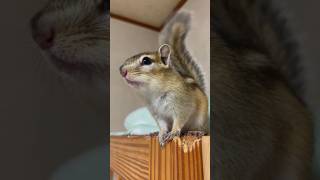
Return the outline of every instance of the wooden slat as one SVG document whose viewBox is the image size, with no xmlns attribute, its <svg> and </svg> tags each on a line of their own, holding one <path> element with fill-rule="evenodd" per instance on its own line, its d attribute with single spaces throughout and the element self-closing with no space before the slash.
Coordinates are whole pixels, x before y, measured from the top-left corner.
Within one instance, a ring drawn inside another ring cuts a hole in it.
<svg viewBox="0 0 320 180">
<path fill-rule="evenodd" d="M 178 177 L 179 180 L 184 180 L 183 167 L 184 166 L 180 166 L 180 164 L 184 164 L 183 161 L 183 151 L 181 147 L 181 140 L 179 139 L 178 138 L 177 143 L 176 149 L 178 157 L 177 163 Z"/>
<path fill-rule="evenodd" d="M 204 180 L 210 180 L 210 137 L 208 136 L 206 136 L 202 138 L 202 152 L 203 166 L 202 166 L 203 168 Z"/>
<path fill-rule="evenodd" d="M 200 143 L 196 143 L 196 148 L 197 154 L 198 162 L 201 162 L 201 164 L 202 164 L 201 149 L 199 148 L 201 148 L 201 144 Z M 199 174 L 199 178 L 202 179 L 203 179 L 203 170 L 202 165 L 198 165 L 200 166 L 198 166 L 199 168 L 199 172 L 198 170 Z"/>
<path fill-rule="evenodd" d="M 156 163 L 155 158 L 155 151 L 153 151 L 149 154 L 151 154 L 149 165 L 150 169 L 150 175 L 149 173 L 150 180 L 155 180 L 155 161 Z M 151 148 L 155 146 L 156 140 L 157 139 L 153 138 L 151 140 Z"/>
<path fill-rule="evenodd" d="M 201 179 L 210 180 L 210 137 L 204 137 L 200 138 L 191 136 L 187 136 L 180 138 L 176 138 L 165 146 L 164 148 L 160 148 L 158 137 L 154 136 L 139 136 L 127 137 L 123 136 L 121 137 L 111 137 L 110 144 L 110 167 L 114 174 L 119 175 L 122 179 L 135 180 L 141 180 L 145 179 L 149 180 L 203 180 Z"/>
<path fill-rule="evenodd" d="M 188 150 L 192 153 L 188 153 L 189 157 L 189 161 L 190 163 L 189 168 L 191 169 L 190 174 L 190 180 L 195 180 L 194 175 L 196 170 L 194 164 L 195 164 L 194 155 L 192 152 L 193 152 L 192 149 L 194 149 L 194 145 L 193 144 L 190 148 L 190 150 Z"/>
<path fill-rule="evenodd" d="M 163 180 L 165 180 L 166 170 L 165 166 L 166 164 L 166 157 L 165 148 L 161 148 L 160 151 L 160 155 L 159 153 L 160 157 L 160 172 L 162 173 L 159 173 L 160 178 L 158 179 Z"/>
<path fill-rule="evenodd" d="M 189 165 L 190 165 L 188 156 L 189 154 L 187 148 L 187 146 L 185 145 L 183 145 L 183 158 L 184 166 L 185 167 L 181 166 L 183 169 L 184 174 L 184 178 L 185 180 L 189 180 L 190 176 L 189 172 L 191 171 L 189 167 Z"/>
<path fill-rule="evenodd" d="M 154 147 L 152 147 L 151 151 L 155 151 L 155 157 L 156 155 L 155 160 L 155 165 L 154 163 L 155 167 L 154 167 L 155 169 L 155 180 L 159 180 L 159 176 L 160 168 L 159 170 L 160 166 L 159 164 L 160 160 L 160 156 L 159 154 L 160 148 L 158 139 L 156 139 L 156 142 Z"/>
<path fill-rule="evenodd" d="M 166 170 L 165 168 L 166 173 L 165 175 L 165 179 L 172 179 L 171 174 L 171 170 L 172 166 L 171 161 L 172 160 L 171 155 L 171 151 L 170 151 L 172 144 L 167 144 L 169 145 L 165 147 L 165 157 L 166 155 L 165 160 L 166 158 L 165 166 Z"/>
<path fill-rule="evenodd" d="M 150 168 L 149 170 L 150 164 L 149 166 L 150 156 L 150 142 L 151 138 L 149 137 L 112 137 L 110 141 L 110 164 L 115 173 L 122 177 L 126 179 L 135 180 L 142 180 L 144 179 L 149 180 Z"/>
<path fill-rule="evenodd" d="M 174 162 L 173 166 L 174 164 L 173 170 L 174 168 L 174 179 L 177 180 L 179 179 L 178 166 L 178 151 L 176 147 L 177 147 L 177 141 L 174 141 L 173 144 L 172 148 L 171 148 L 174 153 L 174 159 L 173 157 L 174 161 Z"/>
</svg>

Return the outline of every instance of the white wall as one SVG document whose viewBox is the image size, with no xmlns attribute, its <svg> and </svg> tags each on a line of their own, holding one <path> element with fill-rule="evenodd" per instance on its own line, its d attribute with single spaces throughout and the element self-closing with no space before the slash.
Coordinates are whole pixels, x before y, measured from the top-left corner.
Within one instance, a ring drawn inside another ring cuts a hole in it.
<svg viewBox="0 0 320 180">
<path fill-rule="evenodd" d="M 129 57 L 140 52 L 157 50 L 158 46 L 158 37 L 159 33 L 148 29 L 111 18 L 110 25 L 110 86 L 110 131 L 119 130 L 124 130 L 123 125 L 124 118 L 132 111 L 144 105 L 143 101 L 134 93 L 132 89 L 128 87 L 122 79 L 119 73 L 119 66 Z M 209 95 L 210 69 L 210 0 L 189 0 L 182 8 L 182 10 L 188 10 L 193 12 L 193 18 L 192 27 L 186 41 L 188 49 L 200 65 L 204 71 L 207 87 L 207 92 Z"/>
<path fill-rule="evenodd" d="M 180 9 L 183 10 L 191 11 L 193 14 L 191 30 L 186 39 L 186 43 L 188 49 L 195 59 L 200 65 L 205 74 L 206 86 L 207 94 L 210 94 L 210 0 L 190 0 Z"/>
<path fill-rule="evenodd" d="M 158 33 L 154 31 L 143 28 L 121 21 L 111 18 L 110 25 L 110 130 L 123 130 L 123 121 L 127 114 L 137 108 L 143 106 L 143 102 L 123 80 L 120 75 L 119 70 L 120 65 L 128 58 L 138 53 L 146 51 L 154 51 L 158 46 Z"/>
</svg>

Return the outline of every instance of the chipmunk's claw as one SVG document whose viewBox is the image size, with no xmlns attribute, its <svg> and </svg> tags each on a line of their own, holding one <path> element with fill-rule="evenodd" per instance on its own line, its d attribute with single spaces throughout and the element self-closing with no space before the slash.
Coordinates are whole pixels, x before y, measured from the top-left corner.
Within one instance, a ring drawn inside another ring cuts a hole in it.
<svg viewBox="0 0 320 180">
<path fill-rule="evenodd" d="M 166 132 L 159 133 L 159 137 L 158 135 L 159 139 L 159 143 L 161 148 L 163 148 L 164 147 L 166 143 L 165 138 L 166 137 L 168 133 L 167 132 Z"/>
<path fill-rule="evenodd" d="M 172 141 L 174 137 L 180 137 L 180 130 L 176 130 L 178 131 L 172 131 L 168 133 L 164 136 L 164 140 L 163 138 L 164 144 L 165 144 L 171 141 L 171 139 Z"/>
<path fill-rule="evenodd" d="M 166 143 L 163 141 L 160 142 L 160 147 L 163 148 L 164 148 L 164 147 Z"/>
</svg>

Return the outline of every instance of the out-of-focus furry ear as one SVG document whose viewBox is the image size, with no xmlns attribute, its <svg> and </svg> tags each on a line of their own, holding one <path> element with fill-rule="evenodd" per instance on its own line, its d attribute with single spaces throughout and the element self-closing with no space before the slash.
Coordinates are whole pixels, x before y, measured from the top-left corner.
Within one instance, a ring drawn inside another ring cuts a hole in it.
<svg viewBox="0 0 320 180">
<path fill-rule="evenodd" d="M 169 66 L 170 62 L 170 59 L 171 49 L 170 45 L 166 44 L 164 44 L 160 46 L 158 52 L 161 59 L 163 63 L 167 66 Z"/>
</svg>

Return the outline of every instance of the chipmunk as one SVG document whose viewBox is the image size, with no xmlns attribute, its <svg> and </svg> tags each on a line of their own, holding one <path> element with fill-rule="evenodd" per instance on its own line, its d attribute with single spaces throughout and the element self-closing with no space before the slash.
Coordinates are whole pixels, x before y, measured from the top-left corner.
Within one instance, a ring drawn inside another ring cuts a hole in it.
<svg viewBox="0 0 320 180">
<path fill-rule="evenodd" d="M 42 9 L 33 16 L 30 23 L 33 38 L 47 59 L 48 64 L 59 77 L 64 86 L 80 99 L 89 104 L 105 116 L 107 93 L 108 90 L 106 82 L 107 72 L 109 64 L 108 53 L 109 55 L 109 14 L 108 10 L 109 2 L 105 0 L 49 0 Z"/>
<path fill-rule="evenodd" d="M 189 131 L 200 131 L 206 133 L 209 131 L 208 124 L 208 100 L 205 91 L 204 79 L 201 70 L 185 48 L 185 39 L 190 27 L 190 15 L 186 12 L 181 12 L 174 17 L 163 30 L 163 42 L 158 51 L 152 52 L 146 52 L 138 54 L 126 60 L 120 68 L 121 75 L 129 85 L 137 90 L 145 99 L 151 113 L 156 120 L 160 129 L 159 135 L 159 142 L 162 147 L 173 138 Z"/>
<path fill-rule="evenodd" d="M 310 114 L 301 96 L 301 74 L 299 65 L 300 61 L 296 42 L 292 38 L 291 33 L 287 27 L 286 22 L 269 0 L 215 0 L 211 5 L 212 10 L 211 29 L 211 93 L 213 116 L 214 121 L 212 133 L 213 145 L 213 179 L 222 180 L 310 180 L 313 148 L 313 127 Z"/>
</svg>

